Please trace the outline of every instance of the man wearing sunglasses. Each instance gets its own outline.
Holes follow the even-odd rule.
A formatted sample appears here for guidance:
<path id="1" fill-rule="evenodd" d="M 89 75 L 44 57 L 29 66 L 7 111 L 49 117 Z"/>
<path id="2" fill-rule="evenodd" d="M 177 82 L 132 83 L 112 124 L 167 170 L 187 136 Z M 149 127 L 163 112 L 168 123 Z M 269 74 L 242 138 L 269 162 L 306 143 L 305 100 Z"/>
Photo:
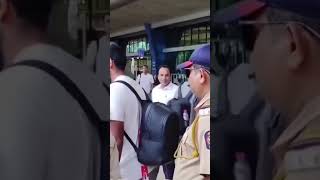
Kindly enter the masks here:
<path id="1" fill-rule="evenodd" d="M 320 69 L 320 0 L 314 0 L 305 1 L 299 0 L 250 0 L 248 1 L 243 1 L 231 7 L 216 14 L 214 19 L 215 23 L 225 23 L 236 22 L 244 28 L 246 33 L 244 38 L 247 49 L 251 51 L 251 63 L 255 71 L 256 78 L 260 92 L 276 109 L 286 116 L 285 120 L 286 128 L 271 149 L 275 159 L 275 169 L 274 180 L 287 180 L 304 179 L 313 180 L 320 179 Z"/>
<path id="2" fill-rule="evenodd" d="M 187 129 L 183 136 L 175 154 L 175 164 L 176 166 L 173 179 L 178 180 L 184 179 L 188 180 L 205 179 L 210 179 L 210 45 L 204 45 L 192 53 L 190 60 L 178 66 L 180 66 L 190 71 L 188 82 L 192 91 L 200 101 L 199 102 L 195 109 L 197 114 L 195 119 L 191 125 Z"/>

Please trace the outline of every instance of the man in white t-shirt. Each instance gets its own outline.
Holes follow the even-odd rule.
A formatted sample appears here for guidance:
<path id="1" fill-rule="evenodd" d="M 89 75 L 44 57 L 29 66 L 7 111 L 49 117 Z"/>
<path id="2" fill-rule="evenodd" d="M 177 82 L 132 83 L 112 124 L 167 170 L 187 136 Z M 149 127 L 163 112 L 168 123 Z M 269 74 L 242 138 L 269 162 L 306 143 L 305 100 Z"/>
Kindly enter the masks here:
<path id="1" fill-rule="evenodd" d="M 168 66 L 162 65 L 159 70 L 158 77 L 160 84 L 155 87 L 152 92 L 152 101 L 155 102 L 159 102 L 165 104 L 166 104 L 171 100 L 178 97 L 177 96 L 178 86 L 172 83 L 171 80 L 171 74 L 170 69 Z M 174 162 L 173 162 L 165 164 L 165 165 L 161 166 L 163 167 L 163 171 L 165 175 L 165 179 L 171 179 L 173 178 L 174 168 Z"/>
<path id="2" fill-rule="evenodd" d="M 160 83 L 160 84 L 155 87 L 154 88 L 152 91 L 152 101 L 155 102 L 159 102 L 165 104 L 167 104 L 171 99 L 176 98 L 177 94 L 178 86 L 172 83 L 171 80 L 171 74 L 170 70 L 168 66 L 163 65 L 163 66 L 160 67 L 158 75 L 158 79 Z"/>
<path id="3" fill-rule="evenodd" d="M 125 180 L 138 180 L 142 178 L 141 173 L 141 165 L 137 159 L 137 155 L 132 146 L 129 142 L 124 136 L 124 132 L 126 132 L 133 142 L 138 146 L 138 134 L 140 122 L 141 114 L 141 107 L 140 103 L 132 91 L 127 87 L 123 84 L 115 81 L 124 81 L 131 85 L 142 99 L 145 100 L 146 98 L 145 94 L 142 89 L 136 81 L 129 77 L 125 75 L 126 60 L 125 53 L 117 44 L 111 42 L 110 47 L 110 73 L 111 79 L 113 83 L 110 86 L 110 128 L 111 132 L 115 138 L 118 150 L 119 150 L 120 164 L 120 169 L 121 177 Z M 152 178 L 152 174 L 149 174 L 151 180 Z"/>
<path id="4" fill-rule="evenodd" d="M 116 142 L 112 134 L 110 132 L 110 152 L 109 150 L 110 156 L 110 179 L 112 180 L 116 180 L 121 179 L 120 173 L 119 162 L 119 152 L 116 145 Z"/>
<path id="5" fill-rule="evenodd" d="M 153 76 L 149 73 L 148 72 L 148 67 L 149 66 L 145 65 L 143 67 L 143 72 L 139 75 L 138 75 L 136 80 L 140 85 L 146 92 L 148 94 L 150 94 L 153 87 L 154 81 Z"/>
<path id="6" fill-rule="evenodd" d="M 11 65 L 29 60 L 34 60 L 42 65 L 48 65 L 53 66 L 68 77 L 79 89 L 87 99 L 100 119 L 107 121 L 107 93 L 98 79 L 81 61 L 57 46 L 48 43 L 48 26 L 51 9 L 56 6 L 52 0 L 1 0 L 0 7 L 0 64 L 5 67 L 0 74 L 1 91 L 0 96 L 0 142 L 1 146 L 0 151 L 1 162 L 0 171 L 0 180 L 100 180 L 101 168 L 101 142 L 99 137 L 98 130 L 74 96 L 76 91 L 67 91 L 54 76 L 38 68 L 24 65 L 10 67 Z"/>

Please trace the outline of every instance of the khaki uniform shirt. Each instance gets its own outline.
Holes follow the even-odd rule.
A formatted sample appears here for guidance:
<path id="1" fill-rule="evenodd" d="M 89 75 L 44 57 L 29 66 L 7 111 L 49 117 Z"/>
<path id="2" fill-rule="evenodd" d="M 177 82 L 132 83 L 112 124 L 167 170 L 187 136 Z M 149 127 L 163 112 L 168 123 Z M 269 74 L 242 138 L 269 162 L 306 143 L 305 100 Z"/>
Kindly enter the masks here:
<path id="1" fill-rule="evenodd" d="M 272 149 L 275 156 L 276 164 L 276 174 L 273 180 L 316 180 L 320 179 L 320 97 L 316 97 L 313 101 L 306 105 L 302 111 L 283 133 L 276 142 Z"/>
<path id="2" fill-rule="evenodd" d="M 111 133 L 110 134 L 110 179 L 113 180 L 117 180 L 121 179 L 120 176 L 119 158 L 119 153 L 117 148 L 115 139 Z"/>
<path id="3" fill-rule="evenodd" d="M 175 166 L 175 170 L 173 180 L 200 180 L 204 179 L 204 175 L 210 175 L 210 94 L 207 94 L 198 104 L 195 109 L 197 113 L 196 119 L 188 128 L 182 138 L 178 147 L 176 154 Z M 195 138 L 193 141 L 193 126 L 195 126 Z M 198 156 L 194 156 L 196 148 L 198 151 Z"/>

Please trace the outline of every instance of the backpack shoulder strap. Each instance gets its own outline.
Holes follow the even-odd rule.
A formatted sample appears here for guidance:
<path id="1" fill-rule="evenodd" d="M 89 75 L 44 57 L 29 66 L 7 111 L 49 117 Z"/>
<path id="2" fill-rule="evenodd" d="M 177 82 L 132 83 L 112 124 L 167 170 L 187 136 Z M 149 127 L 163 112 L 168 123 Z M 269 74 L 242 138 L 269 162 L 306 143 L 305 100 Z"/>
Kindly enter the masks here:
<path id="1" fill-rule="evenodd" d="M 127 139 L 131 145 L 134 149 L 137 154 L 138 152 L 138 148 L 129 136 L 124 130 L 124 135 Z"/>
<path id="2" fill-rule="evenodd" d="M 131 93 L 135 93 L 134 94 L 141 104 L 142 104 L 142 99 L 141 98 L 136 91 L 129 83 L 128 83 L 124 81 L 120 80 L 118 81 L 113 82 L 115 83 L 119 83 L 123 84 L 133 92 Z"/>
<path id="3" fill-rule="evenodd" d="M 135 95 L 139 101 L 142 106 L 142 100 L 141 98 L 132 86 L 128 83 L 124 81 L 120 80 L 118 81 L 113 82 L 116 83 L 121 83 L 128 87 Z M 134 149 L 137 154 L 138 152 L 138 148 L 127 133 L 124 130 L 124 135 L 127 139 L 131 145 Z M 148 97 L 145 91 L 144 90 L 146 97 L 147 99 Z"/>
<path id="4" fill-rule="evenodd" d="M 192 91 L 190 90 L 186 96 L 185 98 L 188 99 L 190 99 L 193 95 Z"/>
<path id="5" fill-rule="evenodd" d="M 88 117 L 89 120 L 98 128 L 102 146 L 101 149 L 102 162 L 101 163 L 101 179 L 107 179 L 107 173 L 104 169 L 108 167 L 107 158 L 107 141 L 108 143 L 107 134 L 107 122 L 103 122 L 96 111 L 90 103 L 86 97 L 74 82 L 63 72 L 57 68 L 52 65 L 42 61 L 36 60 L 26 60 L 15 64 L 9 67 L 22 66 L 27 66 L 39 69 L 50 75 L 59 82 L 62 87 L 76 100 Z"/>
<path id="6" fill-rule="evenodd" d="M 133 87 L 128 83 L 124 81 L 120 80 L 119 81 L 115 81 L 114 83 L 119 82 L 117 83 L 121 83 L 128 87 L 135 95 L 141 104 L 142 104 L 143 101 L 139 95 Z M 142 88 L 146 97 L 147 100 L 151 100 L 150 99 L 148 95 L 143 88 Z"/>

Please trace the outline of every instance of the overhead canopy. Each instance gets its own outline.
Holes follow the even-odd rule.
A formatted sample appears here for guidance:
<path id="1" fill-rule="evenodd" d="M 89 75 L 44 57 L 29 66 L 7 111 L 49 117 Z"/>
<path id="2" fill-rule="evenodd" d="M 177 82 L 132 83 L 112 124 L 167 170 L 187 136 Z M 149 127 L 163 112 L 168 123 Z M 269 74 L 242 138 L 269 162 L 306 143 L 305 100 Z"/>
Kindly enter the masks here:
<path id="1" fill-rule="evenodd" d="M 122 1 L 126 1 L 126 4 L 119 8 L 111 8 L 111 34 L 131 28 L 135 27 L 142 26 L 146 23 L 154 23 L 180 17 L 194 14 L 198 14 L 202 12 L 210 12 L 210 0 L 197 0 L 199 1 L 191 0 L 155 0 L 134 0 L 129 2 L 129 0 L 120 0 Z M 113 1 L 119 1 L 117 0 L 110 0 Z"/>
<path id="2" fill-rule="evenodd" d="M 110 10 L 114 10 L 126 5 L 135 1 L 137 0 L 110 0 Z"/>

